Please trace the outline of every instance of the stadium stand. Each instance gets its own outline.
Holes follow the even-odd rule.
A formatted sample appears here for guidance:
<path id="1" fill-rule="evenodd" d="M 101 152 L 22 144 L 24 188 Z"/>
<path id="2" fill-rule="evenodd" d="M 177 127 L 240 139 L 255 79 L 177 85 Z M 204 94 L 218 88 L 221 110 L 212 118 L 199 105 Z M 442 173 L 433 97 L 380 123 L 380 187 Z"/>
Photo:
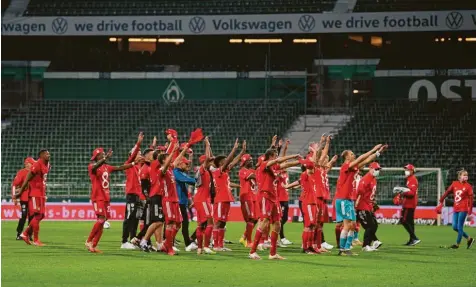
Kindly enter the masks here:
<path id="1" fill-rule="evenodd" d="M 93 149 L 99 146 L 115 150 L 111 163 L 119 165 L 127 159 L 127 154 L 134 144 L 139 131 L 144 131 L 148 138 L 143 147 L 149 145 L 153 136 L 157 135 L 162 145 L 165 140 L 164 130 L 168 128 L 175 128 L 179 133 L 179 140 L 186 141 L 194 128 L 201 127 L 210 138 L 215 155 L 229 153 L 236 138 L 247 139 L 249 151 L 255 158 L 269 147 L 271 136 L 275 134 L 282 135 L 287 130 L 302 111 L 302 104 L 296 101 L 285 100 L 281 101 L 251 100 L 253 101 L 223 101 L 209 102 L 185 101 L 175 105 L 166 105 L 160 102 L 130 101 L 44 101 L 32 104 L 27 111 L 12 117 L 10 126 L 3 131 L 2 140 L 2 182 L 9 184 L 17 169 L 21 167 L 24 158 L 28 155 L 34 156 L 42 148 L 48 148 L 51 154 L 51 162 L 53 169 L 48 179 L 52 187 L 63 184 L 74 185 L 76 194 L 66 194 L 64 188 L 57 194 L 53 191 L 50 195 L 70 197 L 79 196 L 85 197 L 88 193 L 89 180 L 87 172 L 87 165 Z M 196 145 L 195 150 L 195 159 L 204 152 L 202 145 Z M 113 183 L 122 183 L 125 176 L 119 172 Z M 114 196 L 123 196 L 122 190 L 116 188 Z M 9 188 L 1 188 L 4 194 L 9 192 Z M 237 180 L 235 174 L 233 180 Z"/>
<path id="2" fill-rule="evenodd" d="M 117 0 L 113 1 L 105 0 L 66 0 L 62 1 L 48 0 L 31 0 L 27 9 L 24 13 L 25 16 L 113 16 L 126 15 L 188 15 L 255 14 L 292 13 L 319 13 L 325 11 L 331 11 L 335 4 L 336 0 L 328 0 L 324 1 L 312 0 L 240 0 L 236 1 L 230 0 L 201 1 L 185 0 L 175 1 L 167 0 L 155 1 L 145 0 L 137 1 Z"/>
<path id="3" fill-rule="evenodd" d="M 443 0 L 419 0 L 421 1 L 403 0 L 358 0 L 354 9 L 354 12 L 373 12 L 396 11 L 425 11 L 448 10 L 457 10 L 472 9 L 476 8 L 476 2 L 472 1 L 465 1 Z"/>
<path id="4" fill-rule="evenodd" d="M 356 108 L 351 121 L 339 131 L 331 148 L 333 154 L 339 154 L 346 149 L 352 149 L 356 155 L 364 153 L 376 143 L 388 143 L 392 151 L 385 154 L 380 160 L 381 165 L 385 167 L 398 167 L 410 162 L 417 167 L 439 167 L 449 170 L 451 174 L 463 167 L 469 171 L 471 179 L 476 177 L 476 140 L 474 136 L 476 132 L 476 103 L 440 101 L 436 102 L 410 102 L 406 100 L 399 101 L 395 100 L 389 101 L 363 100 Z"/>

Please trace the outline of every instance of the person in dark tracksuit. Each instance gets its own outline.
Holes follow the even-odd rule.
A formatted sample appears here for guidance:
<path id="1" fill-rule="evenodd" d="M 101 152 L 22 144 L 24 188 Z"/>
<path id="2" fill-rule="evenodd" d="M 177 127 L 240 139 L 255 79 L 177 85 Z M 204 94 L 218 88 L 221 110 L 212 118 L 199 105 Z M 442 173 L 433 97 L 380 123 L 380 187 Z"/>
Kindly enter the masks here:
<path id="1" fill-rule="evenodd" d="M 14 194 L 16 189 L 20 187 L 23 183 L 31 167 L 35 162 L 34 158 L 29 157 L 25 159 L 24 164 L 25 167 L 17 172 L 12 184 L 12 197 L 14 202 L 16 203 L 19 201 L 21 209 L 21 216 L 18 223 L 17 230 L 17 235 L 16 240 L 22 240 L 20 235 L 23 231 L 26 220 L 28 218 L 29 223 L 31 219 L 29 215 L 28 204 L 28 200 L 29 192 L 28 194 L 29 187 L 25 193 L 24 191 L 20 198 L 15 198 Z M 31 237 L 31 232 L 30 233 L 30 239 Z"/>
<path id="2" fill-rule="evenodd" d="M 179 165 L 174 168 L 173 172 L 176 182 L 177 191 L 179 199 L 179 205 L 183 220 L 182 223 L 182 234 L 184 239 L 184 243 L 186 247 L 185 250 L 189 252 L 198 249 L 197 245 L 190 239 L 189 230 L 189 223 L 190 221 L 188 213 L 188 208 L 191 203 L 188 196 L 189 193 L 187 185 L 195 185 L 196 181 L 195 179 L 187 175 L 187 173 L 190 169 L 191 162 L 185 158 L 183 158 Z"/>

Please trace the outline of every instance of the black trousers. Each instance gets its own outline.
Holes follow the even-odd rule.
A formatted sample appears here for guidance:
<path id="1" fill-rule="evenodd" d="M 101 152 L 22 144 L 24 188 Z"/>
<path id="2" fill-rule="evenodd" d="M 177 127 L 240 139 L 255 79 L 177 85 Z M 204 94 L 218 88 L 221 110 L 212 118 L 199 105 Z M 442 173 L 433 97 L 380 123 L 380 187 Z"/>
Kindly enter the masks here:
<path id="1" fill-rule="evenodd" d="M 376 233 L 378 228 L 378 223 L 373 213 L 373 212 L 366 210 L 358 210 L 357 213 L 357 220 L 362 226 L 365 230 L 364 234 L 364 238 L 363 247 L 368 246 L 370 245 L 372 241 L 377 241 Z"/>
<path id="2" fill-rule="evenodd" d="M 402 211 L 401 215 L 400 222 L 404 227 L 408 233 L 410 237 L 409 241 L 414 240 L 418 240 L 417 236 L 415 234 L 414 216 L 415 210 L 414 208 L 403 208 Z"/>
<path id="3" fill-rule="evenodd" d="M 184 243 L 186 247 L 187 246 L 190 245 L 192 241 L 191 241 L 189 233 L 189 219 L 188 208 L 188 204 L 179 204 L 179 205 L 183 220 L 182 223 L 182 234 L 184 239 Z"/>
<path id="4" fill-rule="evenodd" d="M 280 204 L 282 213 L 281 224 L 280 237 L 281 239 L 285 238 L 284 231 L 284 225 L 288 220 L 289 203 L 286 201 L 281 201 Z"/>
<path id="5" fill-rule="evenodd" d="M 128 237 L 131 241 L 136 235 L 137 230 L 140 218 L 142 217 L 143 209 L 141 205 L 140 199 L 138 195 L 134 194 L 126 194 L 126 208 L 125 215 L 123 223 L 122 243 L 126 243 L 128 241 Z"/>
<path id="6" fill-rule="evenodd" d="M 22 233 L 27 219 L 28 219 L 28 224 L 31 220 L 31 218 L 29 216 L 28 201 L 22 201 L 20 202 L 21 212 L 21 216 L 18 222 L 17 229 L 17 234 L 21 234 Z"/>

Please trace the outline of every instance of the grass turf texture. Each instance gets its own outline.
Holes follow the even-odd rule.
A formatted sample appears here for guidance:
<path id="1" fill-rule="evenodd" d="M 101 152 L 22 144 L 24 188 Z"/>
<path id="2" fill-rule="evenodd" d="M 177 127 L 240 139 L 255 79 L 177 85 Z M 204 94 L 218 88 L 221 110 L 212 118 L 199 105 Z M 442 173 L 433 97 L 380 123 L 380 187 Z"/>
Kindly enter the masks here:
<path id="1" fill-rule="evenodd" d="M 420 245 L 413 247 L 401 246 L 407 239 L 407 235 L 402 226 L 380 225 L 378 233 L 379 238 L 384 244 L 378 252 L 368 253 L 359 252 L 361 256 L 349 257 L 338 257 L 335 250 L 329 255 L 306 255 L 300 252 L 302 225 L 297 223 L 286 223 L 286 234 L 294 244 L 287 248 L 278 248 L 278 252 L 288 259 L 283 261 L 271 261 L 267 259 L 268 251 L 260 252 L 264 260 L 254 261 L 247 258 L 248 250 L 237 242 L 244 229 L 244 223 L 228 223 L 226 238 L 237 243 L 227 245 L 233 252 L 198 256 L 194 253 L 186 253 L 182 245 L 180 255 L 172 258 L 161 253 L 144 253 L 139 251 L 119 249 L 122 229 L 122 222 L 111 222 L 111 229 L 105 230 L 99 247 L 105 254 L 92 254 L 87 252 L 84 244 L 93 222 L 52 222 L 44 221 L 41 225 L 41 240 L 48 246 L 42 247 L 28 246 L 22 241 L 15 241 L 16 222 L 2 222 L 2 279 L 2 286 L 86 286 L 90 287 L 101 286 L 244 286 L 398 286 L 476 286 L 474 274 L 476 248 L 467 250 L 464 239 L 460 249 L 454 250 L 439 248 L 443 244 L 452 245 L 457 234 L 448 227 L 438 227 L 416 226 L 417 233 L 422 241 Z M 329 243 L 334 244 L 334 224 L 328 224 L 325 228 L 325 234 Z M 475 230 L 468 228 L 469 233 L 476 234 Z M 190 230 L 197 225 L 192 222 Z M 176 238 L 182 240 L 180 232 Z"/>

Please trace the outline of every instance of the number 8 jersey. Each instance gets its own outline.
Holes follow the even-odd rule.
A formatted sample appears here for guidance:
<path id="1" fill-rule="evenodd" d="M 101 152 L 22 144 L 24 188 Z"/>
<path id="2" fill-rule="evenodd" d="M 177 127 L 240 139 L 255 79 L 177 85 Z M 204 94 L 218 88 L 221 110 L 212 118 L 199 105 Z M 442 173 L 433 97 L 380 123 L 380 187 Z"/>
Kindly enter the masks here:
<path id="1" fill-rule="evenodd" d="M 453 212 L 467 212 L 472 209 L 473 188 L 470 184 L 466 182 L 454 181 L 441 198 L 439 203 L 443 203 L 445 198 L 451 193 L 453 193 L 454 197 Z"/>
<path id="2" fill-rule="evenodd" d="M 104 164 L 97 168 L 95 174 L 94 174 L 92 170 L 94 163 L 90 163 L 88 167 L 89 176 L 92 184 L 91 201 L 95 202 L 96 201 L 105 201 L 110 202 L 110 175 L 113 170 L 113 166 L 106 164 Z"/>

